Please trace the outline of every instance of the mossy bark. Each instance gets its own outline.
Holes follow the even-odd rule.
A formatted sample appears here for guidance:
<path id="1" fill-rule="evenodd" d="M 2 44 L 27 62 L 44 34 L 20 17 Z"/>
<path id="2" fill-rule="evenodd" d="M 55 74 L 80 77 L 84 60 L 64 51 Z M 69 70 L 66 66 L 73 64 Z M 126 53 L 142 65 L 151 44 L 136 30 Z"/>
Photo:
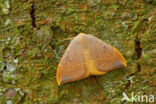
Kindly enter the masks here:
<path id="1" fill-rule="evenodd" d="M 123 92 L 130 96 L 133 91 L 135 94 L 154 95 L 156 90 L 156 61 L 156 2 L 153 0 L 82 0 L 2 0 L 0 3 L 0 67 L 0 103 L 3 104 L 10 100 L 15 104 L 56 104 L 54 103 L 63 104 L 120 104 L 129 101 L 123 101 Z M 92 76 L 83 80 L 69 83 L 59 87 L 56 82 L 56 71 L 57 65 L 72 37 L 76 36 L 80 31 L 89 34 L 93 34 L 108 43 L 114 46 L 121 51 L 127 62 L 127 68 L 115 70 L 101 76 Z"/>

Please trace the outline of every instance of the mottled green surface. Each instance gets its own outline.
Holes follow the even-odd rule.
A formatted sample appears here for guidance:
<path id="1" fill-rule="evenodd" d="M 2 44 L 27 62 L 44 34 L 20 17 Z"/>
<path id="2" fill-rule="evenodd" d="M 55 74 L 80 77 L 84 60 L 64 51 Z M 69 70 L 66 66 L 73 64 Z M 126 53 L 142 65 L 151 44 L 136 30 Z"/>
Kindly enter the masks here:
<path id="1" fill-rule="evenodd" d="M 0 75 L 0 104 L 6 104 L 9 100 L 13 102 L 13 104 L 116 104 L 125 103 L 122 99 L 124 92 L 130 96 L 132 91 L 136 94 L 156 95 L 156 20 L 156 0 L 35 0 L 0 0 Z M 127 62 L 127 68 L 119 69 L 110 72 L 105 75 L 99 76 L 92 76 L 83 80 L 78 81 L 66 84 L 64 86 L 58 87 L 56 80 L 56 73 L 57 65 L 66 48 L 70 41 L 70 38 L 75 36 L 81 32 L 93 34 L 108 43 L 114 46 L 121 51 Z M 138 49 L 142 49 L 139 53 Z"/>

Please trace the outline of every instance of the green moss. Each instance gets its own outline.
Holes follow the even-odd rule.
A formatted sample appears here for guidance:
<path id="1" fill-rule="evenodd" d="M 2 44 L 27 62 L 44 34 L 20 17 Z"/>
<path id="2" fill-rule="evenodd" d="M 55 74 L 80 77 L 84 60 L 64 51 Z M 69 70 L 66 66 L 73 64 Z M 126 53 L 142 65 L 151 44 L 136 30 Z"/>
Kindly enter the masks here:
<path id="1" fill-rule="evenodd" d="M 97 104 L 102 103 L 119 104 L 123 101 L 116 99 L 122 99 L 122 93 L 126 91 L 129 96 L 133 92 L 145 91 L 144 93 L 152 94 L 155 91 L 152 85 L 154 81 L 149 79 L 149 77 L 155 78 L 154 74 L 155 57 L 154 59 L 155 47 L 155 39 L 153 34 L 155 34 L 155 18 L 154 3 L 150 4 L 145 2 L 141 2 L 132 0 L 128 1 L 119 1 L 119 4 L 115 1 L 101 0 L 53 0 L 41 0 L 34 2 L 35 13 L 34 11 L 36 27 L 35 29 L 32 25 L 32 19 L 30 13 L 32 10 L 32 5 L 33 1 L 29 0 L 27 2 L 23 0 L 19 1 L 8 1 L 9 7 L 4 3 L 8 0 L 2 0 L 0 3 L 0 18 L 1 16 L 0 25 L 0 71 L 4 69 L 3 61 L 5 61 L 9 64 L 14 62 L 14 60 L 18 60 L 18 63 L 15 62 L 16 70 L 13 72 L 6 71 L 0 75 L 0 88 L 4 89 L 15 88 L 19 88 L 27 95 L 24 97 L 19 94 L 13 96 L 18 99 L 12 99 L 13 103 L 17 102 L 29 104 L 46 103 L 54 104 L 57 103 L 61 104 L 76 103 L 81 103 L 88 104 L 93 103 Z M 59 87 L 56 82 L 56 69 L 61 57 L 69 43 L 71 38 L 81 32 L 92 34 L 110 44 L 120 50 L 120 51 L 124 56 L 127 62 L 128 68 L 118 69 L 101 76 L 91 77 L 78 81 L 69 83 Z M 137 59 L 137 55 L 135 43 L 136 37 L 141 41 L 142 55 L 140 59 Z M 0 97 L 0 104 L 7 101 L 4 95 L 4 91 L 0 91 L 3 94 Z M 137 72 L 138 63 L 141 65 L 141 71 Z M 132 78 L 126 79 L 130 74 L 134 74 Z M 10 77 L 13 73 L 16 77 Z M 131 84 L 127 87 L 130 79 Z"/>

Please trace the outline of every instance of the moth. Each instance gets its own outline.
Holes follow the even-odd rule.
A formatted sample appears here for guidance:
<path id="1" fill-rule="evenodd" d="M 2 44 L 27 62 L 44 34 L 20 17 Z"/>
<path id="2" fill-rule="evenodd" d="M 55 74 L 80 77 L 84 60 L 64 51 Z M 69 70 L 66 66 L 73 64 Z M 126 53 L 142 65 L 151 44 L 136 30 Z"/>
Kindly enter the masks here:
<path id="1" fill-rule="evenodd" d="M 101 75 L 105 74 L 109 71 L 119 68 L 123 68 L 127 66 L 126 62 L 122 54 L 117 49 L 110 45 L 106 43 L 100 39 L 92 35 L 89 35 L 84 33 L 80 33 L 71 41 L 67 48 L 58 65 L 57 70 L 56 76 L 57 82 L 59 86 L 65 84 L 65 83 L 74 81 L 78 80 L 83 79 L 90 76 L 91 75 Z"/>

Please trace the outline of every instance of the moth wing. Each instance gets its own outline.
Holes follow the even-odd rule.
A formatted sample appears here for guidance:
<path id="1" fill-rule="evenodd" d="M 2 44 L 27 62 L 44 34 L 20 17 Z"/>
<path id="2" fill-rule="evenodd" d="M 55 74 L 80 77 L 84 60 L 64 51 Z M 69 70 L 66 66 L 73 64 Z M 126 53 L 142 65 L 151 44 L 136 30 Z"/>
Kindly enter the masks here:
<path id="1" fill-rule="evenodd" d="M 99 39 L 94 36 L 90 35 L 86 36 L 88 37 L 88 48 L 90 51 L 90 56 L 91 54 L 90 60 L 94 60 L 94 63 L 96 67 L 96 69 L 102 72 L 105 72 L 118 68 L 126 67 L 126 65 L 127 67 L 126 62 L 123 56 L 122 55 L 117 49 L 110 45 Z M 94 76 L 94 73 L 93 74 Z"/>
<path id="2" fill-rule="evenodd" d="M 65 83 L 77 80 L 82 79 L 90 75 L 99 75 L 114 69 L 122 67 L 127 67 L 126 62 L 124 58 L 120 52 L 117 49 L 110 45 L 95 37 L 91 35 L 88 35 L 81 33 L 73 39 L 67 48 L 58 66 L 57 71 L 57 81 L 58 85 L 61 85 Z"/>
<path id="3" fill-rule="evenodd" d="M 72 41 L 71 41 L 64 54 L 58 66 L 57 71 L 57 81 L 58 85 L 61 85 L 67 82 L 69 82 L 81 79 L 85 77 L 86 77 L 85 72 L 86 71 L 85 64 L 85 60 L 82 52 L 82 48 L 80 36 L 75 37 Z"/>

